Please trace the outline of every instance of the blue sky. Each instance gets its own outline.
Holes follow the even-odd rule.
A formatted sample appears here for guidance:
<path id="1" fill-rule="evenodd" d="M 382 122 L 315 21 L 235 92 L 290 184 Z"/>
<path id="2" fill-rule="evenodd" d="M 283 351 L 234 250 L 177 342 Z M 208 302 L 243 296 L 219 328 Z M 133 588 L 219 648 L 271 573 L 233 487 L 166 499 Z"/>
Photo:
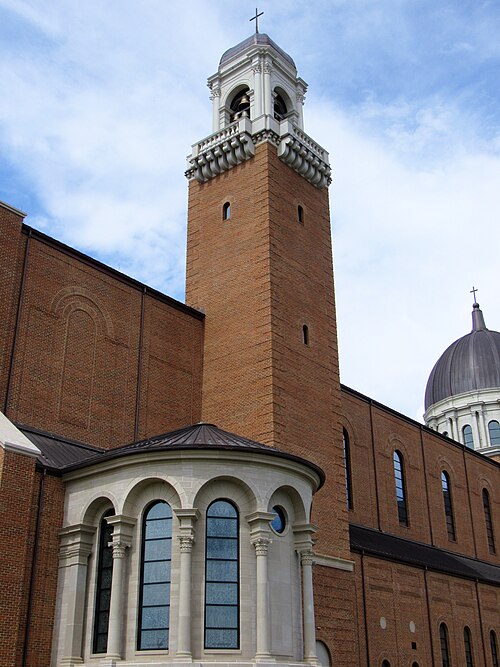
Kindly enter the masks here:
<path id="1" fill-rule="evenodd" d="M 331 190 L 332 221 L 342 380 L 347 384 L 415 418 L 420 418 L 426 379 L 436 359 L 448 344 L 470 329 L 471 287 L 476 284 L 488 327 L 499 330 L 500 159 L 500 2 L 403 0 L 345 0 L 309 2 L 271 0 L 262 4 L 261 29 L 292 55 L 309 88 L 304 111 L 306 131 L 330 152 L 334 178 Z M 251 34 L 255 3 L 227 1 L 93 0 L 64 2 L 0 0 L 0 199 L 27 212 L 27 223 L 177 298 L 183 299 L 187 186 L 183 173 L 191 144 L 211 132 L 211 111 L 205 79 L 216 70 L 221 53 Z"/>

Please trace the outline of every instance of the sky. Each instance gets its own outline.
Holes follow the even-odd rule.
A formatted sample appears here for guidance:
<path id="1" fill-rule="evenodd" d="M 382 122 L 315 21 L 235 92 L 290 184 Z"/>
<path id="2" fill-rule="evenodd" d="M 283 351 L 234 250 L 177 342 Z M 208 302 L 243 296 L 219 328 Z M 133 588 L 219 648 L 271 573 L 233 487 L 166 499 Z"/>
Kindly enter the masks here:
<path id="1" fill-rule="evenodd" d="M 268 0 L 260 4 L 260 27 L 294 58 L 301 76 L 309 85 L 304 111 L 305 132 L 329 151 L 334 178 L 330 189 L 341 378 L 343 383 L 415 419 L 422 420 L 424 387 L 434 363 L 451 342 L 470 331 L 473 285 L 489 328 L 499 330 L 500 172 L 500 7 L 498 0 L 321 0 L 308 2 Z M 255 2 L 227 0 L 84 0 L 0 0 L 0 199 L 28 213 L 26 223 L 178 299 L 184 301 L 187 183 L 183 172 L 191 144 L 211 133 L 211 105 L 205 79 L 216 71 L 221 54 L 251 34 Z"/>

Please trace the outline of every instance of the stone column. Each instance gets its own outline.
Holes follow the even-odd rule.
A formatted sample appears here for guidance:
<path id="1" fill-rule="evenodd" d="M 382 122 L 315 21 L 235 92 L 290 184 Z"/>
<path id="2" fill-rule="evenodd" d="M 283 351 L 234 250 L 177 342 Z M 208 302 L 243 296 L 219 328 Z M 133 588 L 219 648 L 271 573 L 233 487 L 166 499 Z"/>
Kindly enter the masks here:
<path id="1" fill-rule="evenodd" d="M 489 446 L 489 439 L 487 436 L 487 429 L 484 411 L 482 404 L 477 407 L 478 417 L 478 424 L 480 439 L 479 446 L 480 448 Z"/>
<path id="2" fill-rule="evenodd" d="M 303 639 L 304 661 L 310 664 L 317 665 L 319 664 L 316 654 L 315 620 L 314 611 L 313 582 L 313 574 L 312 570 L 313 560 L 313 552 L 314 534 L 318 528 L 312 524 L 308 523 L 293 526 L 293 530 L 295 538 L 295 548 L 299 554 L 302 572 L 302 595 Z"/>
<path id="3" fill-rule="evenodd" d="M 220 105 L 221 89 L 217 84 L 213 84 L 211 88 L 211 92 L 210 99 L 212 100 L 213 108 L 213 126 L 212 131 L 217 132 L 220 128 Z"/>
<path id="4" fill-rule="evenodd" d="M 113 539 L 109 544 L 113 551 L 113 564 L 108 631 L 108 640 L 106 658 L 113 660 L 121 660 L 124 634 L 123 629 L 123 617 L 126 606 L 125 583 L 124 578 L 126 553 L 131 544 L 135 519 L 121 515 L 108 516 L 106 521 L 113 526 Z"/>
<path id="5" fill-rule="evenodd" d="M 271 653 L 270 613 L 269 600 L 268 563 L 268 551 L 271 540 L 270 522 L 275 518 L 273 513 L 262 511 L 257 511 L 245 517 L 250 527 L 250 542 L 254 546 L 256 554 L 256 653 L 255 657 L 256 661 L 268 662 L 272 660 Z"/>
<path id="6" fill-rule="evenodd" d="M 475 406 L 470 408 L 471 418 L 471 423 L 473 434 L 474 441 L 473 446 L 474 449 L 477 449 L 481 447 L 481 441 L 479 432 L 477 415 L 476 414 L 477 410 L 477 406 Z"/>
<path id="7" fill-rule="evenodd" d="M 312 571 L 313 559 L 313 551 L 310 549 L 300 553 L 301 564 L 302 568 L 302 590 L 303 612 L 304 650 L 304 661 L 311 664 L 318 664 L 316 653 L 315 620 L 314 611 L 313 582 L 313 575 Z"/>
<path id="8" fill-rule="evenodd" d="M 271 78 L 272 66 L 271 62 L 265 60 L 264 65 L 264 74 L 263 78 L 264 84 L 263 88 L 264 100 L 264 114 L 273 116 L 273 98 L 271 84 Z"/>
<path id="9" fill-rule="evenodd" d="M 85 611 L 88 559 L 91 553 L 93 540 L 96 529 L 92 525 L 78 524 L 61 529 L 59 532 L 60 538 L 59 566 L 62 577 L 62 606 L 65 610 L 64 615 L 64 621 L 61 625 L 63 636 L 63 645 L 62 658 L 60 664 L 69 667 L 82 663 L 83 630 Z"/>
<path id="10" fill-rule="evenodd" d="M 258 58 L 252 63 L 252 70 L 254 74 L 254 118 L 258 118 L 263 113 L 262 108 L 263 95 L 262 88 L 262 78 L 261 74 L 262 70 L 261 64 Z"/>
<path id="11" fill-rule="evenodd" d="M 192 657 L 191 646 L 191 628 L 192 624 L 191 615 L 191 592 L 192 570 L 192 551 L 195 540 L 194 531 L 194 524 L 199 515 L 198 509 L 188 508 L 186 509 L 175 509 L 173 510 L 180 523 L 179 531 L 180 557 L 178 619 L 178 634 L 176 659 L 191 661 Z"/>
<path id="12" fill-rule="evenodd" d="M 269 602 L 268 567 L 268 549 L 271 542 L 269 538 L 261 536 L 251 540 L 256 552 L 256 654 L 255 656 L 256 660 L 268 661 L 270 657 L 270 625 Z"/>

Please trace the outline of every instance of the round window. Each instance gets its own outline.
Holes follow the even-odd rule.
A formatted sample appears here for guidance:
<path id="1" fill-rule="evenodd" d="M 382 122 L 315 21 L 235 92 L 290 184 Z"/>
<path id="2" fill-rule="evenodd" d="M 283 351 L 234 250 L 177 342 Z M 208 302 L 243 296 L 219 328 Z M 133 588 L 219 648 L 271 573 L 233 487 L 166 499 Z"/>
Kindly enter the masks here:
<path id="1" fill-rule="evenodd" d="M 285 531 L 286 525 L 286 516 L 285 512 L 283 508 L 279 506 L 274 506 L 272 509 L 272 513 L 275 515 L 273 520 L 270 523 L 271 527 L 276 533 L 281 534 Z"/>

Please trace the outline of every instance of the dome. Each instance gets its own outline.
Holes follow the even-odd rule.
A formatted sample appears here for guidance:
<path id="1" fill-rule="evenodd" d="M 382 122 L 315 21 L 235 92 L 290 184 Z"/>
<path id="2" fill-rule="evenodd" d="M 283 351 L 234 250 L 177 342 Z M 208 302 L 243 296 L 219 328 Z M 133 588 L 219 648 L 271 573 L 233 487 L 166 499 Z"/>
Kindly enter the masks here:
<path id="1" fill-rule="evenodd" d="M 293 59 L 284 51 L 266 34 L 257 33 L 252 35 L 235 46 L 229 49 L 222 55 L 219 65 L 220 67 L 239 55 L 249 50 L 253 45 L 270 46 L 281 55 L 283 59 L 289 63 L 295 70 L 296 68 Z"/>
<path id="2" fill-rule="evenodd" d="M 493 388 L 500 388 L 500 333 L 486 329 L 483 314 L 478 303 L 474 303 L 472 315 L 473 328 L 471 332 L 457 340 L 448 347 L 438 360 L 432 370 L 427 383 L 425 395 L 425 409 L 444 399 L 464 393 Z"/>

